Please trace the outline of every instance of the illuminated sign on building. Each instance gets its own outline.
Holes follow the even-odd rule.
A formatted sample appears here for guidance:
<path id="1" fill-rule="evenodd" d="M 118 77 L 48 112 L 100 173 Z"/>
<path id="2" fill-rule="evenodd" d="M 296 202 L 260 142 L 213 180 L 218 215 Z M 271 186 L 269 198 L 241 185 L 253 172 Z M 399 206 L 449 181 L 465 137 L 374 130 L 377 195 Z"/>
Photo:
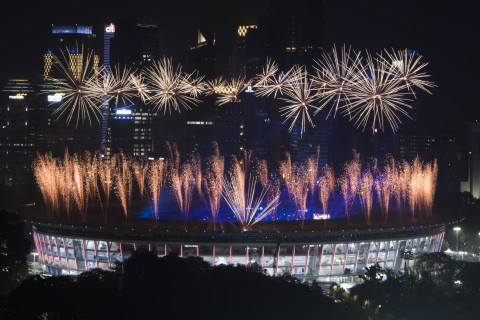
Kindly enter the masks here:
<path id="1" fill-rule="evenodd" d="M 58 26 L 52 26 L 52 33 L 55 34 L 87 34 L 91 35 L 92 33 L 92 26 L 72 25 L 60 25 Z"/>
<path id="2" fill-rule="evenodd" d="M 132 113 L 132 111 L 127 109 L 118 109 L 120 110 L 116 110 L 116 115 L 131 115 Z"/>
<path id="3" fill-rule="evenodd" d="M 16 100 L 23 100 L 24 98 L 27 94 L 25 93 L 19 93 L 15 95 L 11 95 L 10 94 L 9 99 Z"/>
<path id="4" fill-rule="evenodd" d="M 316 220 L 325 220 L 330 219 L 330 215 L 328 214 L 323 213 L 323 214 L 318 213 L 314 213 L 313 215 L 313 219 Z"/>
<path id="5" fill-rule="evenodd" d="M 249 93 L 253 93 L 254 91 L 252 87 L 252 86 L 249 85 L 245 91 L 245 92 Z"/>
<path id="6" fill-rule="evenodd" d="M 115 25 L 113 23 L 109 23 L 111 24 L 105 28 L 105 32 L 110 33 L 114 33 L 115 31 Z"/>
<path id="7" fill-rule="evenodd" d="M 395 68 L 402 69 L 403 67 L 403 61 L 401 60 L 397 60 L 393 61 L 393 67 Z"/>
<path id="8" fill-rule="evenodd" d="M 65 93 L 55 93 L 55 94 L 47 96 L 47 101 L 50 102 L 54 103 L 55 102 L 61 102 Z"/>

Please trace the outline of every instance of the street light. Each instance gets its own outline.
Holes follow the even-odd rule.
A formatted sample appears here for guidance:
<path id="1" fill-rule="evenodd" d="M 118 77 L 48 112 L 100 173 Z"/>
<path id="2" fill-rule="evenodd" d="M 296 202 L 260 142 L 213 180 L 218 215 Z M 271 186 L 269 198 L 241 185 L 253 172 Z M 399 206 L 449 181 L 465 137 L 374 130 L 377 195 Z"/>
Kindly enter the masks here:
<path id="1" fill-rule="evenodd" d="M 458 239 L 459 231 L 461 231 L 461 228 L 459 227 L 454 227 L 453 229 L 456 233 L 456 250 L 458 254 Z"/>

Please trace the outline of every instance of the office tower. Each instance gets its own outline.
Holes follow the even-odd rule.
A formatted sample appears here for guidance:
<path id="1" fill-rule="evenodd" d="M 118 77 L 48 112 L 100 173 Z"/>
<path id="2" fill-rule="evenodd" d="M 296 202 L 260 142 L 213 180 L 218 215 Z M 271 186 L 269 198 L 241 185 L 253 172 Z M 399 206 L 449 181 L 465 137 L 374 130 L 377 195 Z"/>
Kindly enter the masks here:
<path id="1" fill-rule="evenodd" d="M 153 155 L 157 150 L 161 140 L 160 129 L 164 123 L 163 119 L 153 111 L 151 107 L 144 104 L 141 99 L 137 98 L 126 104 L 119 102 L 117 106 L 114 101 L 110 101 L 108 109 L 108 123 L 105 138 L 105 154 L 109 156 L 121 151 L 128 155 L 139 156 Z M 160 57 L 159 50 L 159 28 L 155 25 L 143 24 L 127 19 L 119 19 L 105 27 L 104 36 L 104 60 L 109 66 L 110 71 L 116 68 L 133 68 L 133 70 L 141 70 Z"/>
<path id="2" fill-rule="evenodd" d="M 187 61 L 187 71 L 192 72 L 195 70 L 208 79 L 212 79 L 215 75 L 215 64 L 216 60 L 215 55 L 215 33 L 203 31 L 198 28 L 196 35 L 196 40 L 194 44 L 190 44 L 189 47 Z"/>
<path id="3" fill-rule="evenodd" d="M 265 62 L 265 52 L 264 43 L 261 42 L 260 31 L 257 25 L 248 25 L 246 26 L 238 26 L 237 32 L 235 36 L 234 46 L 232 54 L 232 76 L 234 77 L 243 76 L 249 79 L 260 73 Z"/>
<path id="4" fill-rule="evenodd" d="M 44 57 L 44 77 L 49 76 L 47 75 L 57 76 L 53 67 L 53 59 L 52 55 L 57 55 L 59 58 L 62 54 L 67 56 L 70 52 L 70 60 L 68 61 L 70 68 L 81 70 L 83 59 L 82 54 L 93 50 L 93 68 L 98 70 L 99 64 L 99 56 L 96 47 L 96 36 L 93 32 L 92 26 L 72 25 L 52 25 L 47 51 Z"/>
<path id="5" fill-rule="evenodd" d="M 269 15 L 273 21 L 280 21 L 276 23 L 279 29 L 278 32 L 284 32 L 284 38 L 285 66 L 289 67 L 295 64 L 311 64 L 312 59 L 319 57 L 323 50 L 324 30 L 324 5 L 322 1 L 310 0 L 271 0 L 269 3 Z M 269 31 L 274 33 L 274 30 Z"/>
<path id="6" fill-rule="evenodd" d="M 53 55 L 57 57 L 62 61 L 63 60 L 74 76 L 79 75 L 86 66 L 86 59 L 87 55 L 91 54 L 91 61 L 90 70 L 94 72 L 99 72 L 100 61 L 97 48 L 96 36 L 93 32 L 92 26 L 72 25 L 52 25 L 48 46 L 44 58 L 44 67 L 42 89 L 53 89 L 52 84 L 46 76 L 61 79 L 65 76 L 55 68 Z M 91 124 L 87 121 L 84 123 L 80 122 L 77 127 L 75 118 L 69 125 L 66 120 L 68 112 L 65 112 L 62 116 L 52 114 L 61 104 L 64 94 L 62 91 L 55 94 L 47 95 L 41 95 L 39 101 L 42 108 L 46 109 L 49 115 L 47 132 L 49 148 L 56 155 L 62 155 L 67 147 L 71 152 L 81 153 L 86 150 L 98 150 L 100 143 L 100 124 L 94 119 Z"/>
<path id="7" fill-rule="evenodd" d="M 159 58 L 159 50 L 160 46 L 159 39 L 159 31 L 158 26 L 154 25 L 139 23 L 129 19 L 118 19 L 113 23 L 114 29 L 114 36 L 110 38 L 110 64 L 112 67 L 116 65 L 139 68 L 149 64 L 152 61 Z"/>
<path id="8" fill-rule="evenodd" d="M 202 152 L 211 147 L 211 143 L 215 138 L 215 112 L 216 108 L 215 103 L 215 97 L 213 96 L 203 96 L 199 105 L 194 107 L 184 114 L 172 116 L 172 123 L 178 123 L 180 128 L 185 128 L 174 139 L 182 147 L 184 152 L 191 153 Z M 195 34 L 194 43 L 188 46 L 187 65 L 185 71 L 189 73 L 198 72 L 198 76 L 205 76 L 204 80 L 212 80 L 215 76 L 216 59 L 215 54 L 215 33 L 206 31 L 198 28 Z"/>
<path id="9" fill-rule="evenodd" d="M 13 185 L 25 183 L 28 178 L 28 173 L 31 172 L 31 163 L 36 153 L 36 143 L 37 137 L 35 129 L 35 118 L 31 116 L 34 109 L 35 95 L 35 91 L 31 84 L 30 80 L 22 77 L 8 78 L 2 85 L 0 104 L 0 181 L 1 185 Z"/>
<path id="10" fill-rule="evenodd" d="M 461 192 L 469 192 L 476 198 L 480 198 L 480 122 L 473 122 L 468 124 L 467 131 L 468 129 L 468 138 L 467 143 L 468 153 L 467 157 L 468 163 L 468 173 L 466 181 L 461 181 Z"/>
<path id="11" fill-rule="evenodd" d="M 111 41 L 115 35 L 115 27 L 114 23 L 104 24 L 104 28 L 103 30 L 104 34 L 103 51 L 103 60 L 104 72 L 110 72 L 111 48 Z M 103 155 L 107 150 L 107 137 L 109 116 L 110 112 L 109 107 L 109 103 L 105 101 L 102 107 L 102 117 L 101 142 L 100 149 Z"/>

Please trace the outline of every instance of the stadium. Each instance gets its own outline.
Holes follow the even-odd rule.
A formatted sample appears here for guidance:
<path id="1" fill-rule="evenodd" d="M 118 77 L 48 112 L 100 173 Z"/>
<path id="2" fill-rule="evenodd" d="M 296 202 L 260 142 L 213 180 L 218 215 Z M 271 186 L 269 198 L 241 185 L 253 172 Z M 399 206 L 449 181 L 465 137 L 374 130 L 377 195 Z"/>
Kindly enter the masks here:
<path id="1" fill-rule="evenodd" d="M 347 283 L 358 281 L 358 275 L 364 273 L 365 268 L 378 263 L 383 268 L 401 271 L 421 254 L 441 251 L 447 219 L 432 215 L 437 171 L 436 163 L 423 163 L 418 159 L 411 163 L 397 163 L 391 158 L 386 159 L 383 169 L 367 166 L 364 170 L 358 156 L 344 165 L 344 172 L 337 180 L 329 167 L 318 168 L 318 154 L 303 164 L 292 163 L 288 157 L 272 175 L 260 161 L 250 168 L 246 165 L 255 162 L 246 155 L 242 160 L 234 159 L 228 169 L 224 168 L 224 160 L 218 150 L 203 163 L 198 159 L 180 164 L 180 156 L 174 151 L 167 160 L 128 159 L 122 156 L 109 162 L 97 159 L 89 154 L 82 158 L 66 154 L 63 161 L 46 156 L 40 157 L 34 165 L 35 175 L 45 206 L 37 206 L 37 213 L 24 216 L 32 225 L 34 241 L 44 272 L 52 274 L 76 274 L 96 268 L 111 270 L 138 250 L 147 250 L 162 256 L 174 253 L 182 257 L 200 257 L 214 266 L 225 264 L 257 265 L 265 274 L 276 276 L 289 274 L 306 281 Z"/>
<path id="2" fill-rule="evenodd" d="M 312 281 L 345 283 L 354 282 L 358 275 L 363 273 L 365 267 L 378 263 L 381 267 L 396 270 L 403 270 L 405 263 L 411 263 L 405 253 L 414 255 L 440 251 L 445 231 L 445 225 L 441 224 L 414 227 L 318 231 L 314 230 L 257 232 L 182 232 L 180 228 L 175 229 L 175 223 L 170 224 L 167 229 L 160 231 L 149 229 L 138 230 L 132 229 L 114 230 L 102 227 L 93 228 L 71 225 L 54 225 L 46 223 L 33 223 L 33 235 L 40 261 L 44 264 L 46 272 L 52 274 L 78 274 L 85 271 L 98 268 L 111 270 L 117 262 L 121 262 L 137 250 L 147 250 L 156 252 L 160 257 L 174 252 L 182 257 L 200 257 L 214 266 L 224 264 L 235 264 L 250 265 L 255 263 L 267 274 L 276 276 L 290 274 L 303 280 Z M 316 227 L 312 220 L 309 228 Z"/>

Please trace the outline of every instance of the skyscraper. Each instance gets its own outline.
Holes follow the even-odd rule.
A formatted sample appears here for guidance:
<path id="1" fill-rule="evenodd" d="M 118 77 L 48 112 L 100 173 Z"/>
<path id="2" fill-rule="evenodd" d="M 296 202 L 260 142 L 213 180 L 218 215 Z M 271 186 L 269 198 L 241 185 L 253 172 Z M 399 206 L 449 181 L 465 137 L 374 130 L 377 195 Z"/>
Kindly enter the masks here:
<path id="1" fill-rule="evenodd" d="M 25 183 L 28 176 L 26 172 L 31 172 L 30 165 L 36 153 L 36 141 L 37 137 L 34 128 L 35 119 L 31 116 L 34 109 L 35 92 L 29 80 L 21 77 L 7 79 L 2 88 L 0 98 L 0 183 L 9 185 Z"/>
<path id="2" fill-rule="evenodd" d="M 91 55 L 91 65 L 88 67 L 95 72 L 99 71 L 100 61 L 100 57 L 98 54 L 96 36 L 93 32 L 92 26 L 74 25 L 52 25 L 48 46 L 44 56 L 43 89 L 50 89 L 54 88 L 46 76 L 50 76 L 61 80 L 64 76 L 54 65 L 55 60 L 54 56 L 60 59 L 71 72 L 74 76 L 79 74 L 87 67 L 86 64 L 87 55 Z M 70 151 L 79 152 L 86 150 L 97 150 L 100 144 L 100 124 L 93 121 L 91 125 L 87 122 L 76 126 L 76 118 L 70 125 L 66 120 L 66 113 L 62 115 L 52 115 L 55 109 L 59 107 L 62 101 L 64 92 L 58 92 L 54 95 L 40 95 L 39 104 L 45 109 L 49 116 L 48 123 L 48 129 L 46 135 L 50 137 L 49 148 L 55 155 L 61 155 L 67 146 Z"/>
<path id="3" fill-rule="evenodd" d="M 161 119 L 151 108 L 146 106 L 140 99 L 133 99 L 132 103 L 115 105 L 114 101 L 110 102 L 108 110 L 108 123 L 106 135 L 106 156 L 122 151 L 127 154 L 137 156 L 151 155 L 155 153 L 161 140 L 159 127 Z M 110 70 L 117 68 L 126 68 L 143 69 L 155 60 L 160 58 L 159 30 L 156 25 L 142 24 L 129 19 L 119 19 L 105 27 L 104 36 L 104 63 L 107 62 Z"/>
<path id="4" fill-rule="evenodd" d="M 186 152 L 199 152 L 210 146 L 210 142 L 215 139 L 215 111 L 216 109 L 214 96 L 204 96 L 200 104 L 193 108 L 183 115 L 175 115 L 171 121 L 178 122 L 179 126 L 184 128 L 183 133 L 178 137 L 175 140 L 184 146 Z M 187 67 L 187 73 L 198 71 L 199 76 L 204 76 L 206 81 L 212 79 L 216 76 L 215 71 L 216 64 L 215 47 L 215 33 L 205 31 L 197 28 L 195 35 L 194 43 L 188 46 Z"/>

